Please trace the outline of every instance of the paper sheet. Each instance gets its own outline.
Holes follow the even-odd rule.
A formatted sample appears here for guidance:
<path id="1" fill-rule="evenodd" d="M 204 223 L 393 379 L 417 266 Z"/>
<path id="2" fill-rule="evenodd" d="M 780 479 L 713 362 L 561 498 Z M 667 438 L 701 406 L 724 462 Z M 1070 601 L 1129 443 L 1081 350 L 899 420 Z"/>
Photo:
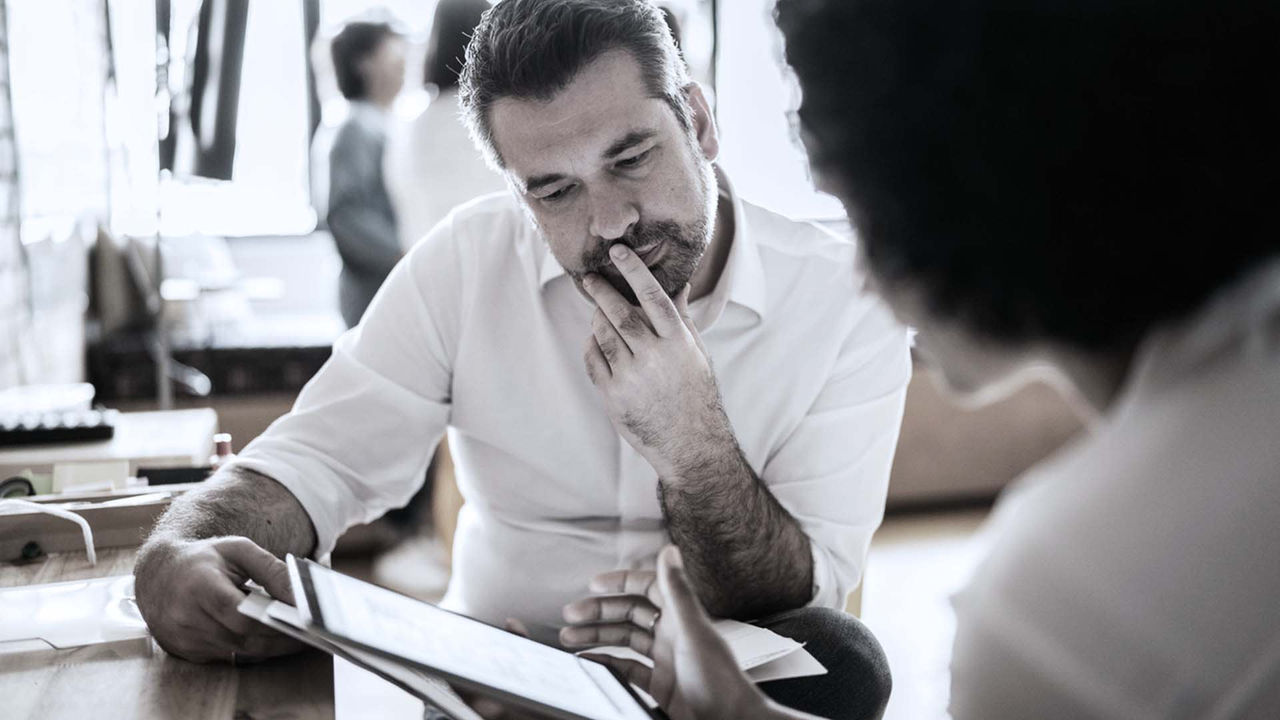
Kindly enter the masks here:
<path id="1" fill-rule="evenodd" d="M 120 576 L 0 589 L 0 653 L 26 651 L 34 649 L 60 649 L 146 637 L 148 630 L 137 608 L 133 595 L 134 577 Z"/>
<path id="2" fill-rule="evenodd" d="M 798 642 L 767 629 L 733 620 L 722 619 L 714 622 L 713 626 L 729 646 L 738 665 L 753 681 L 759 683 L 768 681 L 826 674 L 827 670 Z M 586 652 L 606 654 L 637 661 L 652 667 L 652 661 L 629 648 L 620 647 L 595 648 Z"/>

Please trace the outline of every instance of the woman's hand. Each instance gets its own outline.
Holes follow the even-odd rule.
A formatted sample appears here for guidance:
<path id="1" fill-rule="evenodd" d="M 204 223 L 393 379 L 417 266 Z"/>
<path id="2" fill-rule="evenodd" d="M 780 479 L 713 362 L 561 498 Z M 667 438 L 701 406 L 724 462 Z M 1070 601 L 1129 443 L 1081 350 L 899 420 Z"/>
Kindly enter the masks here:
<path id="1" fill-rule="evenodd" d="M 652 640 L 632 638 L 629 631 L 625 644 L 653 658 L 653 669 L 641 663 L 605 655 L 587 654 L 591 658 L 612 667 L 655 699 L 673 720 L 698 720 L 731 717 L 746 720 L 778 717 L 767 699 L 740 669 L 728 646 L 716 631 L 687 580 L 678 548 L 669 545 L 659 554 L 655 583 L 632 582 L 627 588 L 627 573 L 610 573 L 621 581 L 621 586 L 612 589 L 614 593 L 641 592 L 637 595 L 623 595 L 634 598 L 635 611 L 621 613 L 640 620 L 646 626 L 655 609 L 657 619 L 652 625 Z"/>

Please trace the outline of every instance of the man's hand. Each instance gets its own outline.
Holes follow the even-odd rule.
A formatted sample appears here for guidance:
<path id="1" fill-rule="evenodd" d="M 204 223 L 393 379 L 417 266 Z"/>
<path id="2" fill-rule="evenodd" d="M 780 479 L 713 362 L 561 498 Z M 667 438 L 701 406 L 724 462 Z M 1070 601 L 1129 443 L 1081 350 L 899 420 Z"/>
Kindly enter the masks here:
<path id="1" fill-rule="evenodd" d="M 739 447 L 724 409 L 708 356 L 688 313 L 688 285 L 672 301 L 639 257 L 624 245 L 614 244 L 609 255 L 641 305 L 635 308 L 602 276 L 587 274 L 582 285 L 597 305 L 585 358 L 588 374 L 600 392 L 614 427 L 659 474 L 659 500 L 670 536 L 688 558 L 688 570 L 702 600 L 719 615 L 736 618 L 760 617 L 804 605 L 813 594 L 811 549 L 808 536 L 756 474 Z"/>
<path id="2" fill-rule="evenodd" d="M 585 355 L 588 374 L 603 396 L 607 411 L 618 432 L 666 479 L 678 478 L 684 465 L 707 465 L 708 456 L 736 457 L 737 446 L 721 404 L 719 392 L 708 357 L 688 313 L 688 285 L 673 302 L 640 258 L 625 245 L 615 244 L 609 253 L 613 262 L 639 299 L 640 308 L 631 305 L 603 276 L 588 274 L 582 284 L 597 306 Z"/>
<path id="3" fill-rule="evenodd" d="M 564 607 L 562 616 L 568 625 L 560 630 L 559 640 L 568 649 L 575 650 L 603 646 L 618 646 L 629 647 L 644 655 L 652 657 L 656 624 L 660 616 L 658 604 L 661 600 L 656 583 L 656 572 L 647 570 L 619 570 L 599 575 L 591 581 L 589 589 L 594 595 L 574 602 Z"/>
<path id="4" fill-rule="evenodd" d="M 249 579 L 259 583 L 275 598 L 293 604 L 293 599 L 285 563 L 244 537 L 220 537 L 193 541 L 154 539 L 144 546 L 135 569 L 135 592 L 139 609 L 153 636 L 167 652 L 194 662 L 229 661 L 255 661 L 296 651 L 304 647 L 301 643 L 254 621 L 238 612 L 236 608 L 245 595 L 244 586 Z"/>
<path id="5" fill-rule="evenodd" d="M 614 573 L 598 578 L 631 579 L 632 587 L 622 587 L 623 592 L 641 591 L 641 595 L 628 595 L 639 608 L 651 603 L 659 613 L 652 637 L 651 652 L 646 652 L 654 661 L 653 669 L 635 661 L 591 654 L 586 655 L 613 668 L 653 697 L 673 720 L 699 720 L 731 717 L 746 720 L 757 720 L 790 717 L 770 703 L 739 668 L 728 646 L 715 630 L 685 576 L 680 554 L 676 546 L 668 546 L 660 553 L 655 581 L 643 587 L 644 575 Z M 577 628 L 570 627 L 561 635 L 577 638 Z M 576 603 L 565 608 L 567 618 L 571 607 L 580 609 Z M 631 647 L 642 652 L 643 643 Z"/>

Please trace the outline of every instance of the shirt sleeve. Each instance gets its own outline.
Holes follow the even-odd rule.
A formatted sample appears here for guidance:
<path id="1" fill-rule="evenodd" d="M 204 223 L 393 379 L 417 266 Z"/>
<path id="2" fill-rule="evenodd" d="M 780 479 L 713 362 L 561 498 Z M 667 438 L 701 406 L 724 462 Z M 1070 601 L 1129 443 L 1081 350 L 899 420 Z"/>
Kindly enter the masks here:
<path id="1" fill-rule="evenodd" d="M 276 479 L 295 495 L 309 515 L 317 533 L 316 557 L 327 554 L 345 528 L 375 519 L 391 508 L 403 506 L 424 481 L 427 465 L 449 422 L 452 369 L 461 321 L 463 283 L 451 220 L 447 218 L 393 271 L 372 302 L 362 322 L 339 338 L 328 361 L 302 390 L 292 410 L 250 443 L 233 463 Z"/>
<path id="2" fill-rule="evenodd" d="M 813 406 L 763 468 L 762 477 L 779 502 L 791 512 L 810 539 L 813 560 L 814 592 L 809 605 L 842 608 L 848 595 L 860 582 L 870 539 L 882 520 L 891 468 L 903 414 L 907 384 L 911 375 L 908 333 L 878 300 L 867 299 L 868 309 L 855 321 Z"/>

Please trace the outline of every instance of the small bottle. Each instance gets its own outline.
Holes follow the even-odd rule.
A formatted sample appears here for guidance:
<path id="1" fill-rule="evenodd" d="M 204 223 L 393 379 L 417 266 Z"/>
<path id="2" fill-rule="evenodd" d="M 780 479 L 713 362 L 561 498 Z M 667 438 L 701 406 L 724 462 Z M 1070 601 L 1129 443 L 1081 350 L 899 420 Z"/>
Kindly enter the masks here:
<path id="1" fill-rule="evenodd" d="M 218 433 L 213 436 L 215 449 L 215 453 L 211 456 L 210 461 L 211 470 L 215 472 L 221 467 L 233 460 L 236 457 L 232 451 L 232 436 L 228 433 Z"/>

